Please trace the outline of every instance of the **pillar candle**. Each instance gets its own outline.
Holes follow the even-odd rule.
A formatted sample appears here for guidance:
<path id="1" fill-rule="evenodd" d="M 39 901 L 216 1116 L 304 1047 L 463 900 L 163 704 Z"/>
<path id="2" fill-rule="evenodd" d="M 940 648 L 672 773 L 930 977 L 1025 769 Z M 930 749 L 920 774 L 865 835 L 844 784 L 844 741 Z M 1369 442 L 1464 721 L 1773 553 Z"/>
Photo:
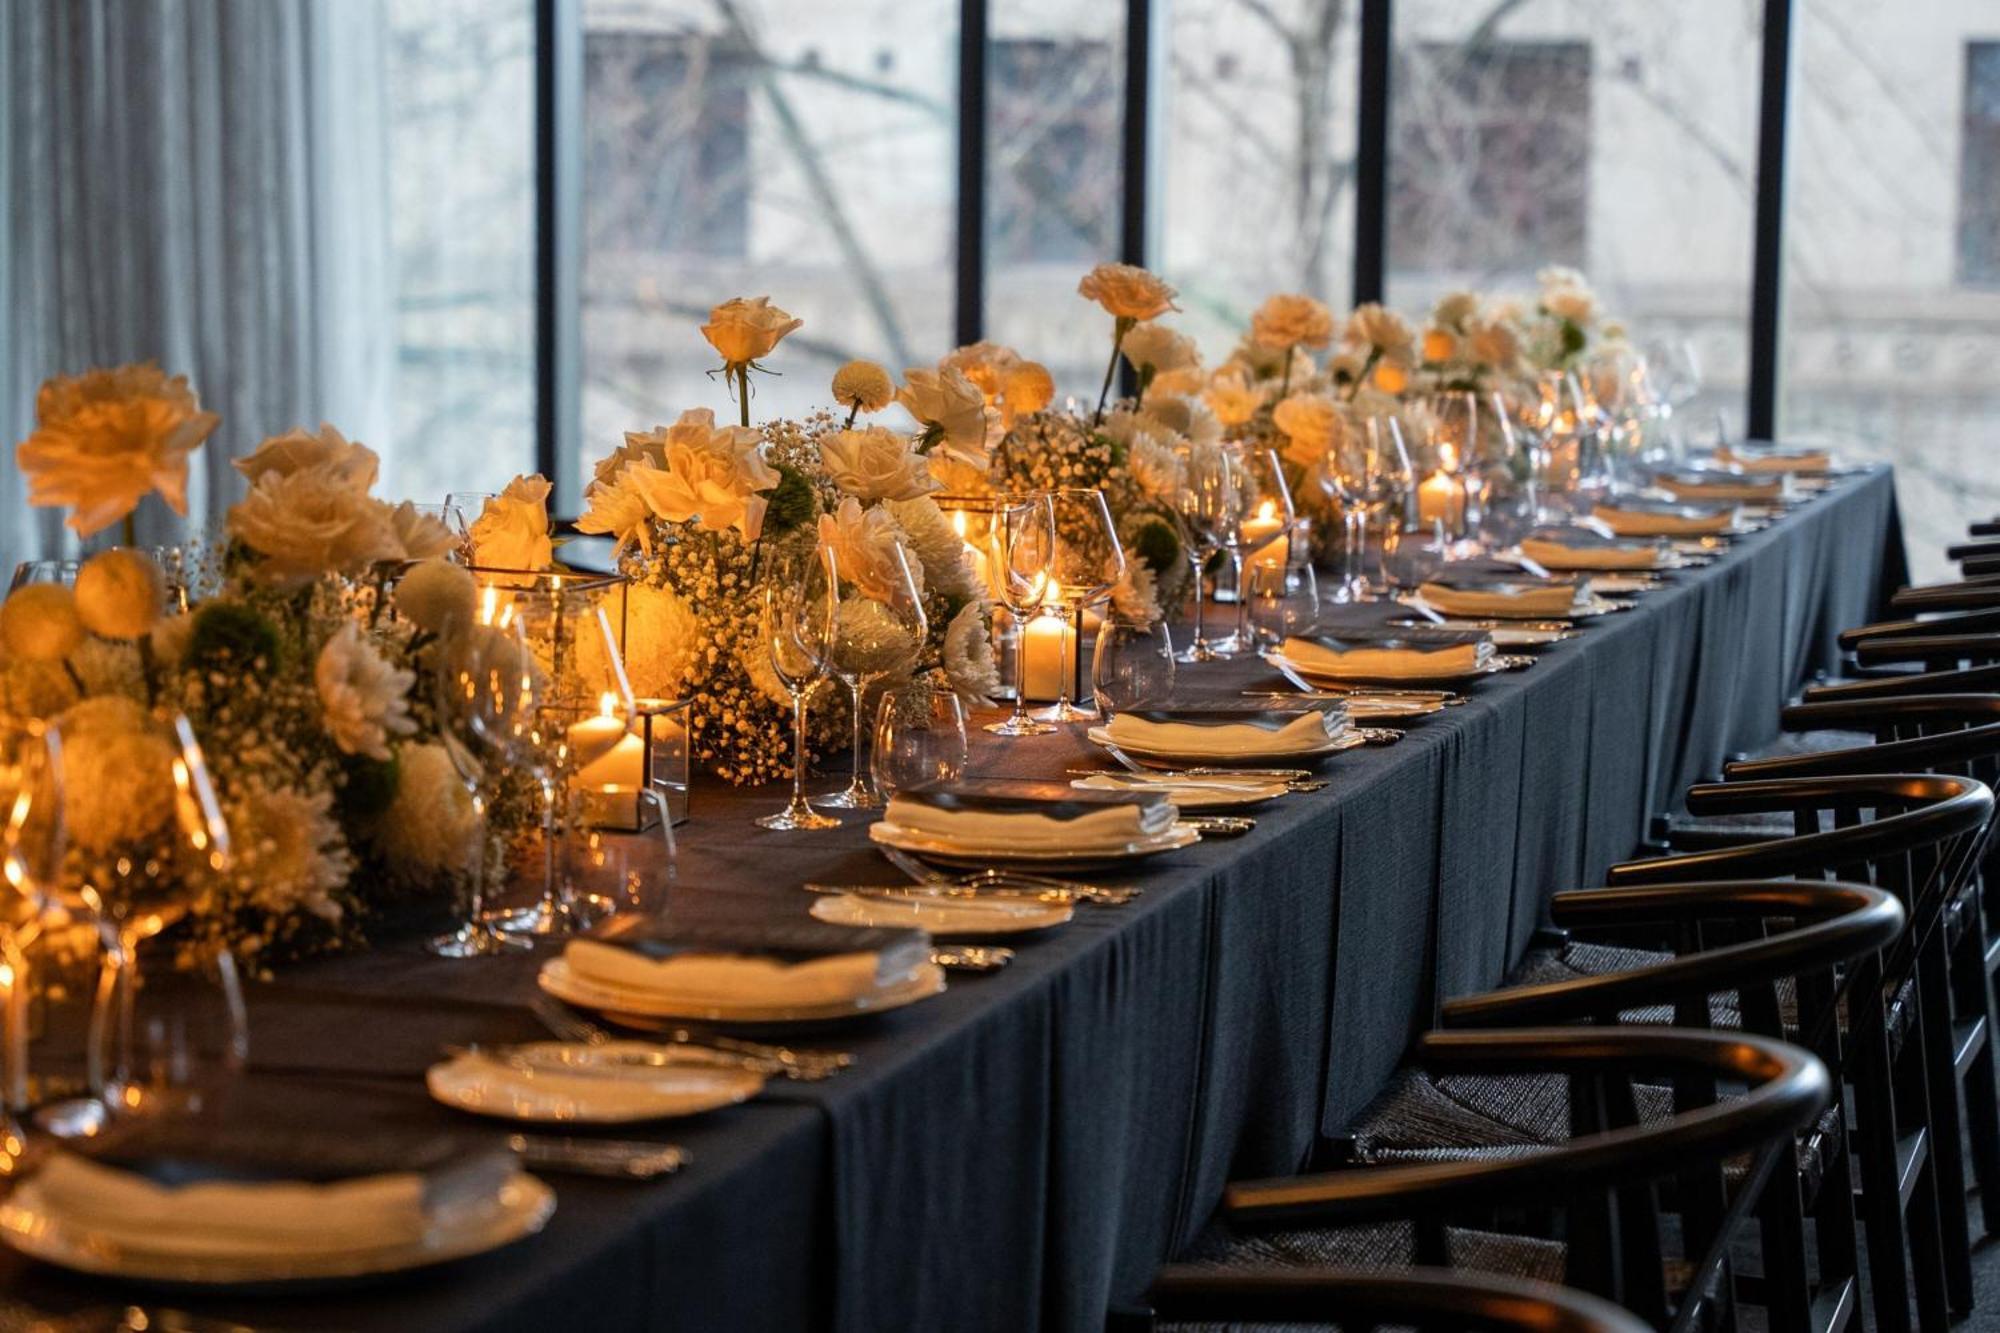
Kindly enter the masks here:
<path id="1" fill-rule="evenodd" d="M 1023 632 L 1021 651 L 1022 672 L 1021 691 L 1027 699 L 1035 701 L 1053 701 L 1061 696 L 1066 655 L 1074 649 L 1075 635 L 1066 617 L 1058 613 L 1039 615 L 1028 622 Z"/>

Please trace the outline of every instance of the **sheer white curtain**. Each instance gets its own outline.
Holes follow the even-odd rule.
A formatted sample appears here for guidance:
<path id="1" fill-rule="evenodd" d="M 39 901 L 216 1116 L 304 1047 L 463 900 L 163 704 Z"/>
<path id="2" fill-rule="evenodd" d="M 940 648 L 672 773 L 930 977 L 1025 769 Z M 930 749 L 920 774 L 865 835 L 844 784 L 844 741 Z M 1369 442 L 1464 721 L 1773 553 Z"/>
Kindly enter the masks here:
<path id="1" fill-rule="evenodd" d="M 11 447 L 32 428 L 34 388 L 46 375 L 147 358 L 191 378 L 206 408 L 223 414 L 223 424 L 196 457 L 189 522 L 200 524 L 242 493 L 229 461 L 272 432 L 332 419 L 353 438 L 386 443 L 391 425 L 394 332 L 382 70 L 384 66 L 382 0 L 7 0 L 0 23 L 0 203 L 7 220 L 8 248 L 0 279 L 0 425 L 9 453 L 0 473 L 0 561 L 52 553 L 65 543 L 58 513 L 27 510 Z M 142 542 L 174 540 L 182 528 L 156 499 L 139 510 Z"/>

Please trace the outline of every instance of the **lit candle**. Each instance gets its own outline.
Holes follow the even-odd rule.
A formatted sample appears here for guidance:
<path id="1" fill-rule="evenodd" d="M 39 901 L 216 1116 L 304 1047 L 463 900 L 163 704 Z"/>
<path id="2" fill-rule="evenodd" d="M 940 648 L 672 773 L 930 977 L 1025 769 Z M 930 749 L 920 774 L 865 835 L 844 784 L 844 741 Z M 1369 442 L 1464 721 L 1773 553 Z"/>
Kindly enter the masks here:
<path id="1" fill-rule="evenodd" d="M 581 787 L 637 786 L 643 779 L 643 744 L 637 736 L 629 733 L 626 723 L 615 714 L 616 696 L 607 692 L 601 697 L 599 714 L 572 725 L 568 730 L 567 737 L 573 761 L 577 768 L 575 783 Z"/>
<path id="2" fill-rule="evenodd" d="M 990 564 L 987 556 L 980 546 L 968 539 L 968 526 L 966 512 L 961 509 L 952 511 L 952 517 L 955 533 L 964 545 L 969 563 L 980 586 L 988 588 L 992 593 L 992 582 Z"/>
<path id="3" fill-rule="evenodd" d="M 1465 483 L 1439 469 L 1421 483 L 1418 494 L 1418 518 L 1426 528 L 1442 520 L 1448 532 L 1457 533 L 1463 526 L 1466 504 Z"/>
<path id="4" fill-rule="evenodd" d="M 1058 612 L 1038 616 L 1028 622 L 1023 632 L 1021 648 L 1021 692 L 1028 700 L 1051 701 L 1061 698 L 1065 663 L 1075 644 L 1075 636 L 1067 617 Z"/>
<path id="5" fill-rule="evenodd" d="M 1275 502 L 1268 499 L 1262 502 L 1256 514 L 1242 524 L 1242 538 L 1244 547 L 1249 554 L 1252 567 L 1279 569 L 1285 568 L 1288 544 L 1283 538 L 1286 524 L 1278 513 Z"/>

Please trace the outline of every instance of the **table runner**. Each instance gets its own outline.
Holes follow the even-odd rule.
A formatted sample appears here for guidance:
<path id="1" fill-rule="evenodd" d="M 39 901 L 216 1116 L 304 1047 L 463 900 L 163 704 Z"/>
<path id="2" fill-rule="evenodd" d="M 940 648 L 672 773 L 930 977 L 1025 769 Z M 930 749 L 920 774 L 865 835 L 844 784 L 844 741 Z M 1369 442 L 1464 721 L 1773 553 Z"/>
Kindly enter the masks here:
<path id="1" fill-rule="evenodd" d="M 371 1287 L 290 1300 L 174 1299 L 173 1304 L 283 1328 L 1099 1328 L 1108 1302 L 1139 1293 L 1160 1261 L 1201 1227 L 1227 1179 L 1294 1171 L 1375 1092 L 1441 997 L 1491 986 L 1531 935 L 1551 891 L 1592 882 L 1686 785 L 1775 733 L 1778 704 L 1812 671 L 1832 663 L 1832 634 L 1872 616 L 1901 551 L 1888 472 L 1850 478 L 1716 561 L 1542 654 L 1535 668 L 1481 682 L 1469 704 L 1413 725 L 1400 745 L 1349 752 L 1327 764 L 1328 789 L 1269 806 L 1248 838 L 1204 844 L 1153 863 L 1133 906 L 1088 910 L 995 976 L 955 979 L 945 996 L 829 1038 L 858 1054 L 858 1067 L 823 1085 L 779 1084 L 752 1104 L 639 1132 L 688 1146 L 694 1166 L 662 1184 L 626 1185 L 555 1176 L 560 1208 L 543 1237 L 501 1254 Z M 375 953 L 302 966 L 252 997 L 254 1066 L 231 1113 L 365 1133 L 376 1124 L 504 1133 L 428 1103 L 414 1074 L 444 1043 L 539 1036 L 525 1009 L 533 958 L 440 962 L 391 943 Z M 895 881 L 857 824 L 828 834 L 771 834 L 748 823 L 780 797 L 702 787 L 683 844 L 677 895 L 731 895 L 803 910 L 803 878 Z M 974 777 L 1046 777 L 1092 753 L 1078 735 L 974 743 Z M 105 1288 L 6 1259 L 3 1274 L 14 1296 L 56 1310 L 103 1302 Z M 1187 677 L 1225 695 L 1275 678 L 1259 665 L 1234 664 Z M 288 1076 L 285 1066 L 334 1063 L 402 1078 Z"/>

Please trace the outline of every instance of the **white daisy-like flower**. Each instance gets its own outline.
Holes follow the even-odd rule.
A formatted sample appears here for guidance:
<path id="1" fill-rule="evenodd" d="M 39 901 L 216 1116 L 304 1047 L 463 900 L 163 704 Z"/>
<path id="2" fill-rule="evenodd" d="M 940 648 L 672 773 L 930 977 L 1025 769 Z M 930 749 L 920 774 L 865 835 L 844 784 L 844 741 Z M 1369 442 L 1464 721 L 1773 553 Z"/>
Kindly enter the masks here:
<path id="1" fill-rule="evenodd" d="M 970 600 L 979 598 L 983 593 L 963 540 L 944 513 L 930 496 L 924 496 L 913 500 L 885 502 L 885 506 L 903 533 L 907 549 L 922 566 L 921 575 L 923 585 L 951 598 Z"/>
<path id="2" fill-rule="evenodd" d="M 999 673 L 982 606 L 970 602 L 955 615 L 946 630 L 942 648 L 943 667 L 953 689 L 969 707 L 987 707 L 1000 688 Z"/>
<path id="3" fill-rule="evenodd" d="M 249 790 L 230 812 L 232 844 L 245 877 L 255 881 L 268 909 L 282 911 L 296 906 L 327 921 L 338 921 L 344 909 L 333 895 L 345 885 L 355 865 L 332 810 L 332 795 L 327 790 L 255 789 Z"/>
<path id="4" fill-rule="evenodd" d="M 416 726 L 410 715 L 408 696 L 415 679 L 414 672 L 393 666 L 362 638 L 357 625 L 349 620 L 324 644 L 315 667 L 315 684 L 321 705 L 323 726 L 343 752 L 385 761 L 389 758 L 388 738 L 412 735 Z"/>

